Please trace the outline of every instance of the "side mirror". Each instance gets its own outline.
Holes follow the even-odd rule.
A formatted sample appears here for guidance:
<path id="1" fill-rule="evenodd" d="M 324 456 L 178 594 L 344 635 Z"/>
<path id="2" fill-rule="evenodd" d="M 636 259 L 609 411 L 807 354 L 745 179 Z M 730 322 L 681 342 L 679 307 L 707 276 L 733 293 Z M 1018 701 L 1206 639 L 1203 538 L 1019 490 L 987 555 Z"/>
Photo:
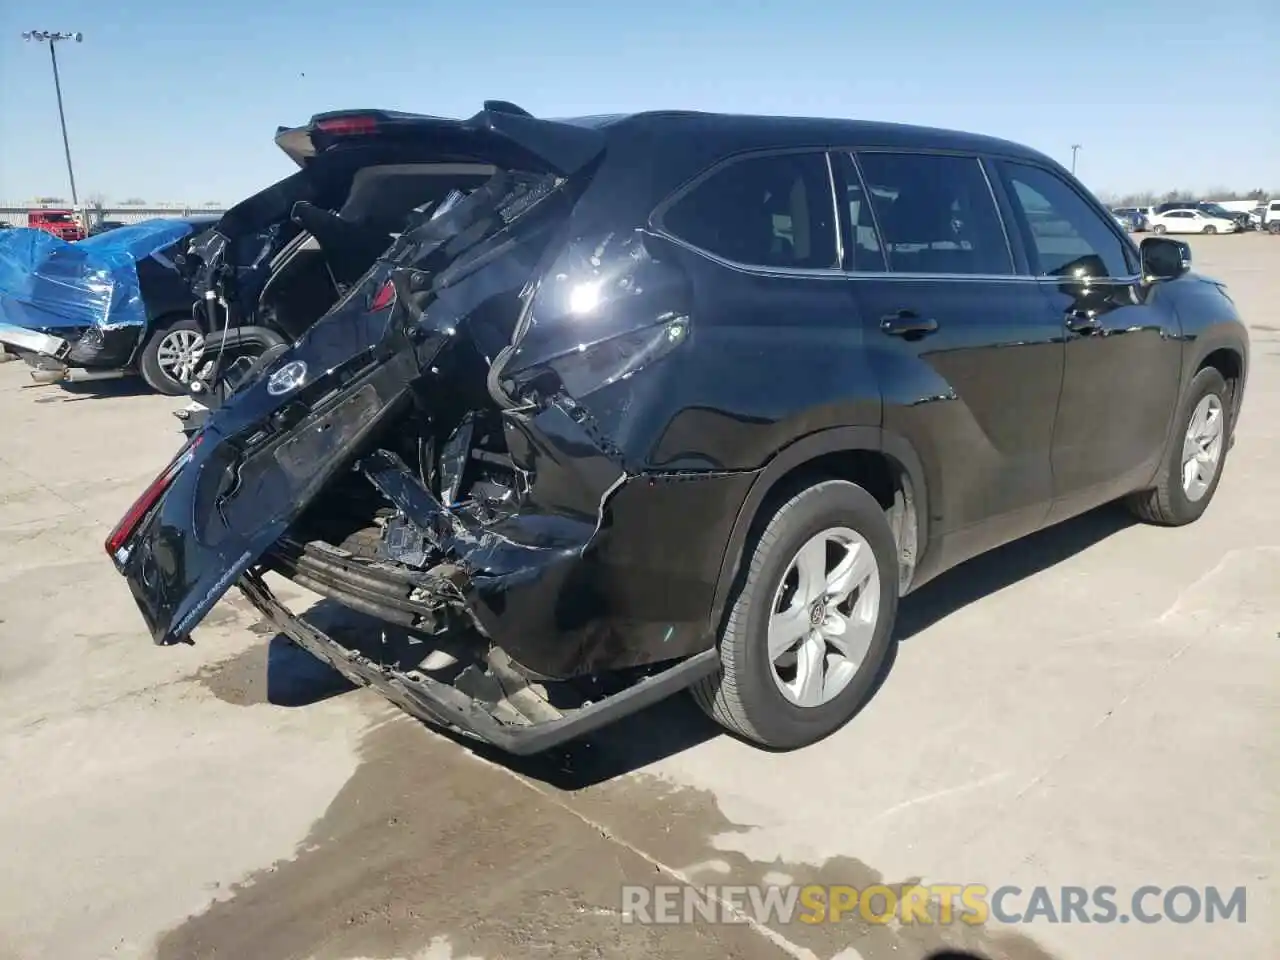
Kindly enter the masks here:
<path id="1" fill-rule="evenodd" d="M 1143 239 L 1140 246 L 1141 266 L 1143 278 L 1148 281 L 1178 279 L 1190 270 L 1192 259 L 1190 247 L 1184 242 L 1165 237 L 1148 237 Z"/>

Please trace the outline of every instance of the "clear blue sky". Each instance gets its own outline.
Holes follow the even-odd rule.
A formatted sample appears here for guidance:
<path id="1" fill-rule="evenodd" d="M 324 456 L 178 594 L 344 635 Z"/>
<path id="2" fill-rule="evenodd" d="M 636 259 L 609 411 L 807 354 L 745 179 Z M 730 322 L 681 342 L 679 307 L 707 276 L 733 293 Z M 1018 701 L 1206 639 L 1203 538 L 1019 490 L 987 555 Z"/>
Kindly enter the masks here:
<path id="1" fill-rule="evenodd" d="M 271 141 L 274 129 L 327 109 L 374 106 L 456 116 L 471 115 L 485 98 L 511 100 L 542 116 L 674 108 L 885 119 L 978 131 L 1021 141 L 1069 163 L 1071 143 L 1083 144 L 1076 170 L 1094 191 L 1232 188 L 1280 190 L 1280 0 L 976 0 L 892 0 L 882 3 L 801 0 L 608 2 L 509 0 L 450 4 L 425 0 L 217 0 L 205 3 L 128 0 L 3 0 L 0 4 L 0 200 L 24 201 L 39 193 L 69 196 L 47 48 L 21 39 L 22 29 L 82 31 L 85 42 L 59 44 L 63 90 L 79 193 L 153 201 L 233 202 L 293 169 Z"/>

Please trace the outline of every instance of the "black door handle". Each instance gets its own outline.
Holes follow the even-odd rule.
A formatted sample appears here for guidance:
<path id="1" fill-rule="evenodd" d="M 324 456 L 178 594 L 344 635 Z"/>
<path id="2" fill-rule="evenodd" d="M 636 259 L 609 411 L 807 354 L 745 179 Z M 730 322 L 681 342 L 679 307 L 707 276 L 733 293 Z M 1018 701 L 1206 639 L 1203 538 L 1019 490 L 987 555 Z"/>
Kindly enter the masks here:
<path id="1" fill-rule="evenodd" d="M 899 309 L 898 313 L 887 315 L 880 320 L 880 328 L 885 334 L 911 339 L 917 339 L 932 333 L 938 329 L 938 322 L 934 319 L 921 317 L 913 311 Z"/>
<path id="2" fill-rule="evenodd" d="M 1095 313 L 1077 309 L 1067 310 L 1065 317 L 1066 328 L 1073 332 L 1083 334 L 1093 334 L 1100 331 L 1100 321 Z"/>

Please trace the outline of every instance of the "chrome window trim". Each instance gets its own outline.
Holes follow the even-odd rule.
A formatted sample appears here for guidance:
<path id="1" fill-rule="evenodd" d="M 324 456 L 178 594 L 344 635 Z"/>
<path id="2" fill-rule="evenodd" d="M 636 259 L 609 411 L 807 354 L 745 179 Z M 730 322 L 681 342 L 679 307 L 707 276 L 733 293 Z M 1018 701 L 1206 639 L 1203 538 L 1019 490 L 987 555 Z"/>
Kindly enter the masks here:
<path id="1" fill-rule="evenodd" d="M 770 266 L 742 263 L 722 257 L 683 239 L 659 227 L 652 227 L 654 234 L 687 250 L 725 267 L 744 273 L 772 276 L 841 279 L 849 275 L 839 267 L 825 268 L 799 268 Z"/>
<path id="2" fill-rule="evenodd" d="M 832 203 L 833 224 L 836 244 L 836 262 L 842 269 L 845 262 L 845 253 L 841 228 L 841 220 L 839 202 L 836 190 L 836 184 L 831 152 L 824 149 L 823 154 L 826 163 L 829 189 Z"/>
<path id="3" fill-rule="evenodd" d="M 1144 283 L 1144 276 L 1140 273 L 1125 277 L 1092 277 L 1078 278 L 1022 273 L 996 274 L 956 274 L 853 270 L 843 269 L 844 255 L 832 154 L 843 153 L 852 165 L 865 196 L 869 197 L 857 153 L 899 154 L 904 153 L 972 159 L 978 163 L 1000 222 L 1011 264 L 1016 266 L 1011 237 L 983 159 L 986 155 L 961 150 L 917 148 L 828 146 L 824 147 L 795 147 L 749 150 L 723 158 L 693 177 L 658 204 L 648 217 L 646 228 L 655 235 L 719 265 L 743 274 L 801 279 L 874 279 L 901 282 L 997 282 L 1001 283 L 1131 285 Z M 662 222 L 662 215 L 706 180 L 728 166 L 749 159 L 798 154 L 822 154 L 826 162 L 838 266 L 827 268 L 793 268 L 743 263 L 723 257 L 688 241 L 669 231 Z M 874 202 L 869 207 L 878 239 L 883 243 Z M 1022 164 L 1053 173 L 1041 164 L 1016 159 Z M 1014 160 L 996 153 L 995 160 Z"/>
<path id="4" fill-rule="evenodd" d="M 868 188 L 856 151 L 846 149 L 840 151 L 845 156 L 855 175 L 863 198 L 860 202 L 865 203 L 870 216 L 880 258 L 884 265 L 884 271 L 849 271 L 850 273 L 885 274 L 892 274 L 890 253 L 885 245 L 883 232 L 880 227 L 876 205 Z"/>
<path id="5" fill-rule="evenodd" d="M 1065 283 L 1109 285 L 1133 285 L 1142 282 L 1142 274 L 1124 278 L 1100 277 L 1078 278 L 1021 274 L 952 274 L 846 270 L 834 268 L 799 268 L 771 267 L 741 263 L 724 258 L 671 234 L 658 230 L 655 234 L 672 243 L 725 267 L 744 273 L 760 275 L 820 279 L 872 279 L 902 282 L 992 282 L 1060 285 Z"/>
<path id="6" fill-rule="evenodd" d="M 988 189 L 988 192 L 1005 240 L 1006 250 L 1011 267 L 1017 269 L 1017 257 L 1015 256 L 1011 238 L 1004 214 L 987 169 L 987 165 L 981 155 L 975 157 Z"/>
<path id="7" fill-rule="evenodd" d="M 1143 282 L 1142 274 L 1124 278 L 1102 277 L 1086 277 L 1080 278 L 1045 275 L 1011 274 L 957 274 L 866 271 L 845 271 L 844 275 L 851 278 L 909 281 L 930 281 L 953 282 L 963 281 L 978 282 L 1011 282 L 1060 285 L 1064 283 L 1110 285 L 1131 285 Z"/>
<path id="8" fill-rule="evenodd" d="M 808 278 L 844 278 L 843 255 L 838 208 L 836 204 L 835 185 L 828 148 L 824 146 L 812 146 L 749 150 L 723 158 L 692 178 L 657 205 L 648 218 L 647 227 L 653 234 L 716 263 L 739 272 L 757 275 Z M 724 169 L 744 161 L 766 157 L 791 155 L 818 155 L 825 163 L 831 207 L 832 226 L 837 266 L 823 268 L 795 268 L 743 263 L 723 257 L 681 238 L 666 228 L 663 219 L 666 212 L 706 181 Z"/>

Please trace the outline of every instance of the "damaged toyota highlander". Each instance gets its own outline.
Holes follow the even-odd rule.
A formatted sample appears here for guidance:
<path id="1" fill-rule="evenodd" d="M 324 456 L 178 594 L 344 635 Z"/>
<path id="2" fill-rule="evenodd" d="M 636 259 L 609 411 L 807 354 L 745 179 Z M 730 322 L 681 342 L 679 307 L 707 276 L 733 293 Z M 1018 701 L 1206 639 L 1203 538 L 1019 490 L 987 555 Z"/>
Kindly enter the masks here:
<path id="1" fill-rule="evenodd" d="M 1249 336 L 1222 284 L 1191 272 L 1189 247 L 1163 236 L 1136 245 L 1089 192 L 1055 161 L 1017 144 L 975 135 L 881 123 L 669 112 L 550 121 L 493 100 L 466 121 L 372 111 L 324 114 L 277 137 L 300 171 L 227 212 L 203 253 L 208 300 L 282 318 L 297 336 L 229 375 L 226 397 L 111 532 L 106 544 L 158 644 L 182 643 L 233 584 L 282 635 L 427 722 L 523 754 L 565 742 L 686 688 L 728 730 L 771 749 L 808 745 L 842 727 L 869 699 L 892 662 L 898 599 L 967 559 L 1117 498 L 1154 524 L 1185 525 L 1204 513 L 1218 486 L 1245 390 Z M 381 624 L 371 643 L 294 614 L 271 591 L 280 576 Z"/>

